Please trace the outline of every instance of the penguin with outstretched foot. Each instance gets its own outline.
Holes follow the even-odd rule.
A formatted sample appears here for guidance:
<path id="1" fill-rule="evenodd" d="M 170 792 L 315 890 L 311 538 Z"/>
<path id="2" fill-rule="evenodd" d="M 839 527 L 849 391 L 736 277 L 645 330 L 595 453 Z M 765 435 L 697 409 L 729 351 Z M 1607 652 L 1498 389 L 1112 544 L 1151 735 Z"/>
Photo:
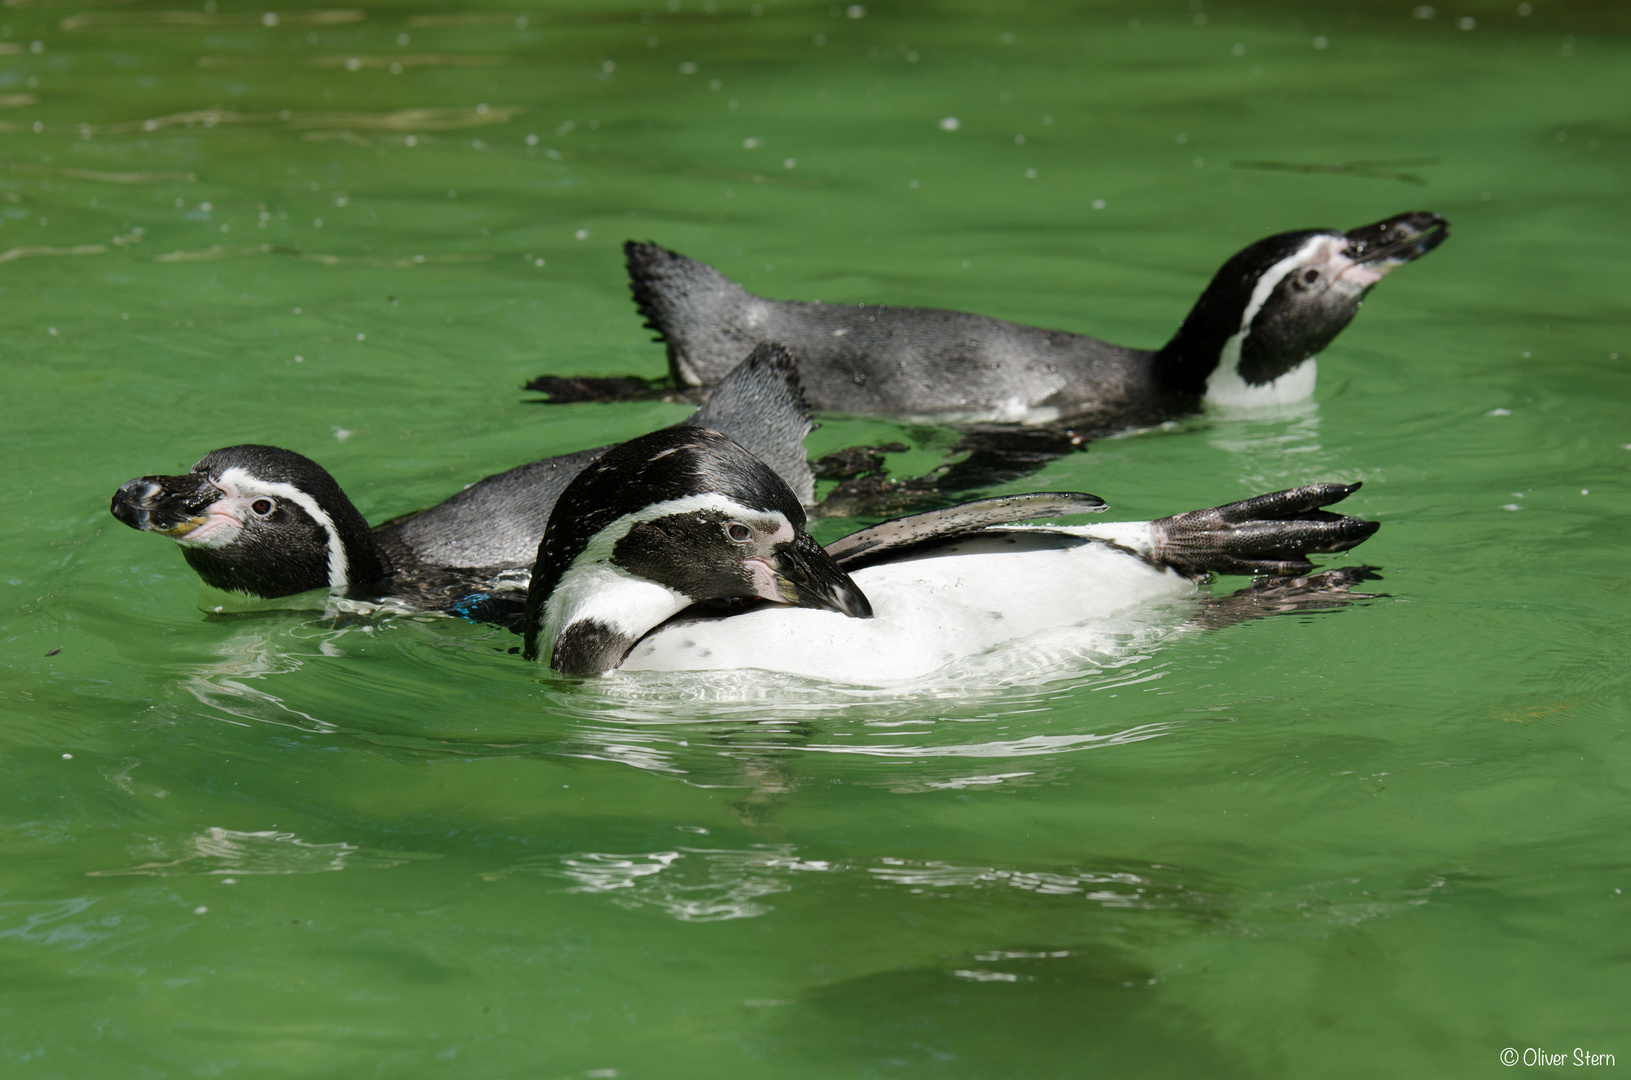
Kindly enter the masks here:
<path id="1" fill-rule="evenodd" d="M 675 427 L 630 441 L 603 456 L 563 491 L 539 548 L 527 599 L 524 654 L 573 677 L 623 670 L 759 669 L 850 683 L 885 684 L 914 680 L 1002 647 L 1022 670 L 1030 658 L 1022 644 L 1114 651 L 1174 605 L 1198 600 L 1196 582 L 1213 573 L 1267 573 L 1281 576 L 1274 610 L 1291 610 L 1299 588 L 1324 604 L 1361 577 L 1314 574 L 1308 554 L 1347 551 L 1373 534 L 1380 524 L 1326 511 L 1360 485 L 1315 484 L 1155 521 L 1072 527 L 1016 527 L 1012 521 L 1101 511 L 1103 500 L 1077 493 L 1011 496 L 948 508 L 871 527 L 819 549 L 805 531 L 804 509 L 771 471 L 720 433 Z M 1298 587 L 1282 575 L 1310 576 Z"/>
<path id="2" fill-rule="evenodd" d="M 140 477 L 123 484 L 111 499 L 111 513 L 132 528 L 169 536 L 181 546 L 186 560 L 211 587 L 271 599 L 322 588 L 357 599 L 394 601 L 397 608 L 442 610 L 480 620 L 513 623 L 519 619 L 523 586 L 556 500 L 572 479 L 607 450 L 606 446 L 541 460 L 480 480 L 435 507 L 370 528 L 327 470 L 296 452 L 270 446 L 239 445 L 210 452 L 185 475 Z M 802 442 L 812 427 L 800 389 L 797 366 L 784 348 L 769 344 L 757 347 L 682 426 L 725 431 L 765 461 L 796 502 L 813 502 L 814 482 Z"/>

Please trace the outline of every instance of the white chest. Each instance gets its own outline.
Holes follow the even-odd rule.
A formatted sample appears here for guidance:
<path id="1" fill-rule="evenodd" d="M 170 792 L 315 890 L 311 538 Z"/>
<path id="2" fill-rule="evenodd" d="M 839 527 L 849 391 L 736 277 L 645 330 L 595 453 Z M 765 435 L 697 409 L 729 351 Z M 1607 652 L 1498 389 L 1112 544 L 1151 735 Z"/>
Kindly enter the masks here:
<path id="1" fill-rule="evenodd" d="M 870 598 L 876 615 L 870 620 L 851 619 L 833 612 L 779 606 L 765 607 L 724 619 L 677 624 L 662 628 L 638 644 L 623 664 L 623 670 L 758 669 L 867 685 L 907 682 L 981 656 L 981 664 L 1023 673 L 1046 655 L 1124 652 L 1131 640 L 1146 641 L 1152 622 L 1172 625 L 1187 613 L 1177 600 L 1194 595 L 1194 586 L 1178 574 L 1152 566 L 1113 547 L 1086 539 L 1091 527 L 1078 529 L 1028 530 L 972 539 L 926 556 L 862 569 L 851 576 Z"/>

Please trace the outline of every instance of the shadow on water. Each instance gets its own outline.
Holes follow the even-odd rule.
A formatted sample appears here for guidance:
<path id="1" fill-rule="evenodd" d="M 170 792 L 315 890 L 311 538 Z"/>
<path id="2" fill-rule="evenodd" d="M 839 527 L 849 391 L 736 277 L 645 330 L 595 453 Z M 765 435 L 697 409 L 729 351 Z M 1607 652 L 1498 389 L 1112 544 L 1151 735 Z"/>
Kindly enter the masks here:
<path id="1" fill-rule="evenodd" d="M 835 1053 L 848 1060 L 844 1074 L 861 1076 L 1080 1077 L 1127 1071 L 1139 1076 L 1224 1077 L 1258 1075 L 1237 1048 L 1208 1037 L 1200 1014 L 1164 998 L 1160 977 L 1123 950 L 1100 944 L 1064 948 L 1021 945 L 947 958 L 940 964 L 877 973 L 813 988 L 788 1006 L 774 1038 L 787 1051 L 832 1064 Z"/>

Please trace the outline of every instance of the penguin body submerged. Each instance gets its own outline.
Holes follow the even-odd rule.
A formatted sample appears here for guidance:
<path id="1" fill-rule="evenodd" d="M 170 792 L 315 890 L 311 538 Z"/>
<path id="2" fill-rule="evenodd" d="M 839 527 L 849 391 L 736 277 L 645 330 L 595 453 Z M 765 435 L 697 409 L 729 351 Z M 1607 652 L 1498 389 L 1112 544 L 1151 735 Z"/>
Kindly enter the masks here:
<path id="1" fill-rule="evenodd" d="M 248 444 L 211 451 L 185 475 L 140 477 L 123 484 L 111 499 L 111 513 L 132 528 L 168 535 L 180 545 L 187 561 L 210 586 L 262 598 L 277 598 L 317 589 L 396 599 L 416 608 L 444 607 L 470 597 L 473 589 L 502 588 L 502 572 L 530 567 L 556 501 L 571 480 L 610 448 L 602 447 L 540 460 L 478 481 L 433 508 L 370 528 L 329 473 L 314 461 L 283 448 Z M 799 387 L 796 365 L 784 349 L 769 344 L 756 349 L 681 426 L 700 425 L 729 431 L 777 467 L 794 500 L 813 501 L 814 482 L 804 456 L 803 439 L 812 426 Z"/>
<path id="2" fill-rule="evenodd" d="M 1324 511 L 1359 485 L 1317 484 L 1155 521 L 1079 527 L 1013 527 L 1013 520 L 1101 510 L 1101 499 L 1070 493 L 999 498 L 876 525 L 819 550 L 808 537 L 798 503 L 775 494 L 774 473 L 753 471 L 750 455 L 709 431 L 672 429 L 626 443 L 580 475 L 562 496 L 539 550 L 527 601 L 526 654 L 572 676 L 610 671 L 756 669 L 872 686 L 910 681 L 1020 640 L 1073 649 L 1108 649 L 1198 603 L 1195 581 L 1212 572 L 1301 574 L 1314 569 L 1306 554 L 1348 550 L 1373 534 L 1378 524 Z"/>
<path id="3" fill-rule="evenodd" d="M 1063 331 L 1030 327 L 975 314 L 934 309 L 776 301 L 754 295 L 710 266 L 653 244 L 628 241 L 625 250 L 634 298 L 647 323 L 667 345 L 671 381 L 681 388 L 712 385 L 748 347 L 768 339 L 784 343 L 799 356 L 807 399 L 817 411 L 945 419 L 970 422 L 1069 423 L 1099 431 L 1150 425 L 1198 410 L 1205 401 L 1249 405 L 1302 400 L 1313 393 L 1316 355 L 1350 322 L 1368 290 L 1389 271 L 1434 249 L 1448 235 L 1446 220 L 1429 212 L 1408 212 L 1352 231 L 1306 230 L 1266 237 L 1237 253 L 1218 271 L 1173 338 L 1159 350 L 1134 349 Z M 528 386 L 548 392 L 568 381 L 545 376 Z"/>

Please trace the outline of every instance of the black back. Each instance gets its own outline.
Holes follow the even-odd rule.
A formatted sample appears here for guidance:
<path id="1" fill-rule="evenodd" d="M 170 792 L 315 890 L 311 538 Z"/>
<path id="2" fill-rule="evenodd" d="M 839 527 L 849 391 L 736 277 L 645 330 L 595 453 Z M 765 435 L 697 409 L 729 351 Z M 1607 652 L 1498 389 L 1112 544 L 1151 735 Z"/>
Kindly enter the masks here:
<path id="1" fill-rule="evenodd" d="M 426 564 L 463 567 L 526 566 L 533 560 L 557 499 L 584 468 L 607 452 L 604 446 L 530 463 L 481 480 L 427 511 L 381 525 L 382 542 Z M 678 425 L 721 430 L 772 467 L 804 502 L 814 502 L 814 482 L 802 444 L 812 426 L 802 393 L 796 361 L 786 348 L 773 342 L 759 345 L 714 389 L 706 404 Z"/>

